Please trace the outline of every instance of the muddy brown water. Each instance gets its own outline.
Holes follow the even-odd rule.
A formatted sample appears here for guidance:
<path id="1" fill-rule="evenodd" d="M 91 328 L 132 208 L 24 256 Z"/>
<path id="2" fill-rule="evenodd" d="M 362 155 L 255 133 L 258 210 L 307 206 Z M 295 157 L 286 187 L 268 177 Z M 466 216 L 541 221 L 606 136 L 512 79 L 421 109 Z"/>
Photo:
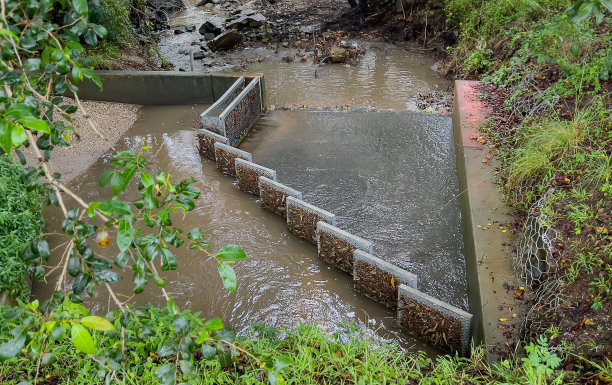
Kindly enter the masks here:
<path id="1" fill-rule="evenodd" d="M 340 330 L 338 323 L 353 322 L 379 340 L 396 341 L 405 347 L 435 352 L 407 336 L 397 328 L 394 312 L 354 292 L 351 277 L 330 267 L 318 259 L 316 247 L 297 239 L 288 231 L 285 223 L 280 217 L 262 209 L 256 197 L 237 191 L 233 178 L 221 176 L 212 162 L 202 161 L 193 144 L 194 131 L 190 128 L 193 115 L 204 110 L 206 106 L 149 106 L 143 108 L 137 121 L 122 138 L 116 147 L 118 151 L 126 149 L 137 151 L 144 145 L 150 145 L 154 148 L 148 156 L 150 170 L 154 172 L 161 169 L 170 173 L 175 182 L 193 175 L 202 191 L 195 211 L 184 216 L 174 215 L 174 221 L 187 231 L 200 226 L 211 244 L 210 249 L 213 253 L 226 244 L 240 244 L 249 257 L 235 266 L 239 282 L 236 294 L 229 293 L 223 288 L 214 263 L 205 255 L 191 251 L 184 247 L 176 251 L 178 259 L 178 270 L 164 273 L 168 290 L 179 305 L 202 312 L 203 317 L 220 317 L 239 332 L 245 332 L 249 325 L 261 322 L 271 326 L 290 329 L 299 326 L 300 322 L 319 325 L 330 332 Z M 109 190 L 98 187 L 98 177 L 110 168 L 111 153 L 107 153 L 70 186 L 87 201 L 98 201 L 112 198 Z M 131 298 L 130 302 L 138 304 L 163 304 L 160 291 L 152 282 L 144 293 Z M 108 295 L 100 289 L 92 298 L 86 298 L 86 304 L 98 312 L 108 310 L 109 304 Z M 123 272 L 124 279 L 114 285 L 123 298 L 132 297 L 132 271 Z M 49 210 L 46 214 L 48 229 L 60 228 L 62 219 L 60 210 Z M 50 287 L 36 282 L 33 289 L 35 296 L 42 299 L 49 295 Z M 58 248 L 52 257 L 56 262 L 61 254 Z M 105 254 L 113 256 L 116 250 L 106 249 Z M 132 198 L 137 196 L 133 188 L 127 195 Z M 96 252 L 103 251 L 94 246 Z"/>
<path id="2" fill-rule="evenodd" d="M 311 108 L 334 107 L 369 107 L 379 109 L 389 109 L 401 111 L 417 109 L 413 99 L 419 94 L 428 94 L 434 90 L 443 91 L 452 91 L 452 83 L 442 78 L 431 68 L 434 64 L 434 60 L 418 52 L 410 52 L 390 44 L 366 42 L 357 40 L 348 40 L 347 44 L 357 44 L 365 48 L 365 54 L 357 65 L 329 64 L 315 65 L 311 63 L 266 61 L 246 65 L 246 72 L 264 73 L 268 106 L 283 107 L 301 106 L 305 105 Z M 278 55 L 283 56 L 293 51 L 281 50 Z M 265 55 L 264 50 L 259 55 Z"/>

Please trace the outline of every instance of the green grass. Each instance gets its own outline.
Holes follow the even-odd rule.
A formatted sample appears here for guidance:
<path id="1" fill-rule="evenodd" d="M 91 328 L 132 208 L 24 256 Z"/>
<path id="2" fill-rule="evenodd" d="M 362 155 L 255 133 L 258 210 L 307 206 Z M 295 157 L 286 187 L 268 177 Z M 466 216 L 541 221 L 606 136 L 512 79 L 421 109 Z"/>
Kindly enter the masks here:
<path id="1" fill-rule="evenodd" d="M 3 154 L 0 158 L 0 264 L 0 290 L 5 290 L 13 296 L 26 298 L 29 294 L 29 288 L 26 284 L 26 276 L 30 270 L 19 256 L 19 252 L 33 239 L 41 234 L 44 224 L 42 216 L 43 199 L 39 188 L 26 186 L 21 180 L 22 166 L 13 162 L 10 157 Z"/>
<path id="2" fill-rule="evenodd" d="M 558 370 L 562 359 L 549 349 L 545 338 L 541 338 L 537 343 L 528 345 L 528 358 L 505 360 L 491 367 L 486 362 L 483 347 L 475 348 L 471 357 L 443 356 L 433 359 L 422 353 L 408 353 L 393 345 L 375 345 L 350 325 L 344 325 L 343 331 L 330 335 L 315 326 L 303 325 L 292 331 L 282 331 L 254 324 L 248 337 L 238 338 L 235 345 L 258 358 L 259 362 L 243 353 L 234 363 L 223 365 L 217 360 L 203 360 L 194 362 L 197 376 L 190 383 L 207 384 L 255 384 L 268 383 L 267 375 L 260 363 L 273 361 L 282 357 L 287 366 L 280 372 L 286 384 L 448 384 L 545 384 L 555 379 L 557 384 L 574 383 L 574 373 Z M 75 351 L 68 340 L 45 348 L 44 352 L 53 354 L 57 360 L 39 368 L 38 380 L 47 378 L 66 384 L 103 384 L 106 371 L 102 366 L 112 366 L 116 374 L 111 383 L 124 384 L 159 384 L 153 372 L 168 361 L 159 357 L 153 346 L 138 346 L 131 344 L 129 335 L 143 330 L 131 322 L 125 331 L 125 353 L 122 360 L 97 362 L 90 357 Z M 19 357 L 0 364 L 0 380 L 3 384 L 14 385 L 25 379 L 33 379 L 36 375 L 36 360 L 28 357 Z M 164 325 L 163 309 L 149 307 L 139 310 L 149 313 L 159 324 L 152 335 L 161 341 L 170 336 L 173 329 Z M 93 333 L 94 339 L 104 346 L 122 347 L 121 333 Z M 0 325 L 0 342 L 10 339 L 10 327 L 4 323 Z M 609 375 L 610 367 L 604 366 L 587 375 Z M 185 311 L 182 315 L 192 322 L 197 315 Z M 188 381 L 179 373 L 177 381 Z"/>

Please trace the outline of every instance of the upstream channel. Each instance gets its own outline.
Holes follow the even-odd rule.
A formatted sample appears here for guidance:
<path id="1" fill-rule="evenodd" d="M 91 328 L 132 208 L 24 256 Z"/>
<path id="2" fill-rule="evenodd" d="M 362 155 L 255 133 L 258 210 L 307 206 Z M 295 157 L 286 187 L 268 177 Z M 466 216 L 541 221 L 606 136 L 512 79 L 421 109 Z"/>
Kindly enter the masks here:
<path id="1" fill-rule="evenodd" d="M 273 111 L 264 117 L 240 148 L 252 152 L 255 161 L 278 171 L 281 182 L 302 190 L 305 199 L 338 215 L 338 225 L 375 243 L 374 254 L 418 274 L 423 291 L 467 310 L 463 248 L 460 232 L 458 196 L 450 115 L 377 110 L 405 107 L 407 97 L 399 93 L 385 99 L 386 92 L 376 89 L 377 80 L 370 85 L 374 92 L 355 96 L 350 105 L 364 108 L 340 111 L 329 110 Z M 330 332 L 341 330 L 340 323 L 353 322 L 360 328 L 382 340 L 396 341 L 408 349 L 433 351 L 400 331 L 396 324 L 395 313 L 354 292 L 351 277 L 330 267 L 318 259 L 316 247 L 294 238 L 280 218 L 262 209 L 256 198 L 238 191 L 232 178 L 223 176 L 216 171 L 215 164 L 201 159 L 194 145 L 193 120 L 208 106 L 202 105 L 144 106 L 136 122 L 119 141 L 116 148 L 137 151 L 145 144 L 154 147 L 148 156 L 152 171 L 165 170 L 177 181 L 193 175 L 202 191 L 196 211 L 183 218 L 177 214 L 174 221 L 187 231 L 200 226 L 211 243 L 211 253 L 229 243 L 242 245 L 249 257 L 235 266 L 239 282 L 236 294 L 227 294 L 218 278 L 214 261 L 186 249 L 178 252 L 178 271 L 166 273 L 167 289 L 179 304 L 203 313 L 203 317 L 222 317 L 226 324 L 243 333 L 254 322 L 288 329 L 314 322 Z M 111 152 L 100 158 L 72 187 L 88 201 L 111 199 L 110 191 L 98 187 L 99 176 L 110 167 Z M 430 92 L 436 87 L 409 71 L 398 71 L 399 75 L 391 74 L 385 82 L 409 89 L 411 84 L 430 84 Z M 160 292 L 153 285 L 144 293 L 130 300 L 136 304 L 161 303 Z M 363 82 L 372 71 L 355 72 L 354 68 L 333 68 L 347 81 Z M 282 99 L 275 90 L 281 89 L 286 78 L 266 76 L 270 100 Z M 108 300 L 104 294 L 97 294 L 86 303 L 100 312 L 108 309 Z M 310 92 L 333 96 L 337 82 L 318 83 Z M 129 299 L 132 291 L 130 271 L 126 271 L 124 280 L 118 284 L 118 290 Z M 49 228 L 61 227 L 61 213 L 50 211 L 46 215 Z M 410 54 L 390 46 L 382 47 L 410 63 Z M 49 290 L 45 285 L 35 284 L 34 293 L 42 299 Z M 386 63 L 383 55 L 375 64 L 382 72 Z M 331 105 L 327 100 L 319 99 L 318 106 Z M 427 75 L 434 80 L 433 70 Z M 266 72 L 274 69 L 258 68 Z"/>

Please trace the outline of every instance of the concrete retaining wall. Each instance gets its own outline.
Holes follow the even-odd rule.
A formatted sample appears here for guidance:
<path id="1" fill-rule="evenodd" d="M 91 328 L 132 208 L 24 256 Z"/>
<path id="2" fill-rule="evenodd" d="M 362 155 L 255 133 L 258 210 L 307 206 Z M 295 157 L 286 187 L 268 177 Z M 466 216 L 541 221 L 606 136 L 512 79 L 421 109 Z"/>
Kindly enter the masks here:
<path id="1" fill-rule="evenodd" d="M 355 290 L 384 305 L 391 309 L 396 308 L 398 303 L 398 287 L 402 284 L 416 288 L 418 284 L 418 280 L 417 276 L 392 264 L 363 251 L 359 250 L 355 250 L 354 255 L 354 264 L 353 277 Z"/>
<path id="2" fill-rule="evenodd" d="M 286 197 L 293 197 L 298 199 L 302 199 L 302 193 L 283 184 L 279 183 L 264 176 L 259 178 L 259 187 L 261 202 L 263 208 L 280 216 L 286 220 L 287 216 L 286 201 Z"/>
<path id="3" fill-rule="evenodd" d="M 513 298 L 513 290 L 506 290 L 503 285 L 520 286 L 512 268 L 512 233 L 492 227 L 484 232 L 482 228 L 489 223 L 513 223 L 514 219 L 510 214 L 511 210 L 504 203 L 495 180 L 494 172 L 500 163 L 487 145 L 483 145 L 476 140 L 482 135 L 478 129 L 478 125 L 485 120 L 489 113 L 478 96 L 478 82 L 468 81 L 455 81 L 455 88 L 453 124 L 460 190 L 461 207 L 470 311 L 475 317 L 472 323 L 472 335 L 478 342 L 483 341 L 487 349 L 487 357 L 491 363 L 498 359 L 496 346 L 504 349 L 507 338 L 503 334 L 506 325 L 500 324 L 499 318 L 513 319 L 515 314 L 521 314 L 524 306 Z M 488 160 L 487 155 L 492 155 L 492 159 Z"/>
<path id="4" fill-rule="evenodd" d="M 239 158 L 235 158 L 235 170 L 238 183 L 238 188 L 242 191 L 255 195 L 260 195 L 259 182 L 259 177 L 265 177 L 276 182 L 276 171 L 259 165 L 249 161 Z"/>
<path id="5" fill-rule="evenodd" d="M 293 197 L 286 197 L 287 211 L 287 224 L 291 232 L 298 237 L 314 244 L 317 244 L 317 222 L 322 221 L 332 225 L 336 225 L 336 218 L 334 214 L 319 208 L 304 201 Z"/>
<path id="6" fill-rule="evenodd" d="M 356 236 L 325 222 L 317 222 L 317 234 L 318 256 L 324 261 L 341 270 L 353 275 L 353 255 L 355 250 L 359 249 L 372 255 L 373 249 L 373 243 L 362 238 Z"/>
<path id="7" fill-rule="evenodd" d="M 398 320 L 403 329 L 417 338 L 445 352 L 459 352 L 465 356 L 469 354 L 471 343 L 470 334 L 472 315 L 464 311 L 419 291 L 415 288 L 402 284 L 398 291 L 399 302 L 398 307 Z"/>
<path id="8" fill-rule="evenodd" d="M 224 144 L 229 145 L 229 140 L 225 137 L 214 133 L 206 129 L 196 129 L 196 135 L 197 143 L 199 154 L 203 157 L 212 161 L 215 161 L 215 151 L 214 144 L 218 142 Z"/>
<path id="9" fill-rule="evenodd" d="M 252 156 L 250 153 L 240 150 L 228 145 L 218 142 L 214 143 L 215 158 L 217 165 L 217 169 L 224 174 L 234 176 L 236 175 L 235 169 L 235 159 L 240 158 L 248 161 L 252 161 Z"/>
<path id="10" fill-rule="evenodd" d="M 92 82 L 88 80 L 78 84 L 80 97 L 84 99 L 148 105 L 159 104 L 212 103 L 221 97 L 239 77 L 244 76 L 248 81 L 253 78 L 262 75 L 258 74 L 232 73 L 203 73 L 168 71 L 96 71 L 103 83 L 102 91 Z"/>

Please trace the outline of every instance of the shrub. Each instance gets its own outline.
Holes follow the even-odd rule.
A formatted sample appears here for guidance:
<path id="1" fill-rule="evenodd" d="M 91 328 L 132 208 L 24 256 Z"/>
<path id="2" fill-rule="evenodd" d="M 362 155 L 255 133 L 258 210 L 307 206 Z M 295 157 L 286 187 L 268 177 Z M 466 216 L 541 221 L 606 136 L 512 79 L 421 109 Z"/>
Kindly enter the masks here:
<path id="1" fill-rule="evenodd" d="M 21 175 L 23 170 L 22 166 L 13 162 L 9 156 L 0 156 L 0 208 L 0 267 L 0 290 L 6 290 L 10 295 L 23 296 L 28 294 L 28 290 L 25 284 L 25 276 L 30 270 L 22 261 L 18 254 L 29 242 L 40 234 L 44 225 L 42 215 L 43 199 L 38 187 L 28 187 L 22 182 Z"/>

